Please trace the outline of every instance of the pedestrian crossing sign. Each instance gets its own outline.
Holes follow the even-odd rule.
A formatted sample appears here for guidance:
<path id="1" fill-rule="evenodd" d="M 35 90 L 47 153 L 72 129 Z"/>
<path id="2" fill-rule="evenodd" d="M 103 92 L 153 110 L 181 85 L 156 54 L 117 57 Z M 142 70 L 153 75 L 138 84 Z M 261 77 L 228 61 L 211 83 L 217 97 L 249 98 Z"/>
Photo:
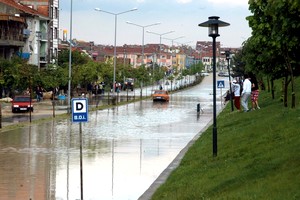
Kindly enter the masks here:
<path id="1" fill-rule="evenodd" d="M 225 84 L 224 80 L 218 80 L 217 83 L 217 87 L 220 88 L 225 88 Z"/>

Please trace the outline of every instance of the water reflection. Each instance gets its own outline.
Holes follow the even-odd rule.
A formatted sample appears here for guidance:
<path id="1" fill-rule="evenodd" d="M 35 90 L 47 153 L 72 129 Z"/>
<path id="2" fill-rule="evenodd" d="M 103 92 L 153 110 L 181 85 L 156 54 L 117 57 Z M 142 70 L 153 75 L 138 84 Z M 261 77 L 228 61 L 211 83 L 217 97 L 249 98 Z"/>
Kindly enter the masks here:
<path id="1" fill-rule="evenodd" d="M 6 140 L 1 140 L 0 162 L 4 163 L 0 168 L 0 191 L 1 199 L 79 199 L 80 195 L 79 136 L 79 129 L 78 124 L 70 124 L 69 120 L 48 123 L 43 126 L 29 126 L 26 131 L 20 131 L 16 130 L 12 132 L 2 133 L 7 135 Z M 107 139 L 103 138 L 105 128 L 98 127 L 100 130 L 90 131 L 87 123 L 83 129 L 83 143 L 84 197 L 90 199 L 136 199 L 153 181 L 157 177 L 162 166 L 166 166 L 179 151 L 182 143 L 182 139 L 172 139 L 165 136 L 160 139 L 149 137 L 145 139 L 141 139 L 142 131 L 117 136 L 112 134 Z M 127 185 L 133 187 L 124 187 L 124 183 Z M 114 116 L 115 110 L 110 113 Z M 107 115 L 104 111 L 102 114 Z"/>
<path id="2" fill-rule="evenodd" d="M 178 93 L 172 96 L 172 100 L 168 103 L 160 102 L 154 103 L 150 100 L 143 101 L 111 109 L 92 112 L 89 116 L 89 122 L 82 124 L 83 166 L 83 195 L 84 199 L 96 200 L 101 199 L 110 200 L 137 199 L 145 191 L 181 150 L 211 119 L 211 102 L 207 99 L 201 99 L 196 91 L 200 89 L 195 88 L 189 92 Z M 50 122 L 0 133 L 0 200 L 23 199 L 54 200 L 58 199 L 69 200 L 80 199 L 81 192 L 80 169 L 80 124 L 73 124 L 68 120 L 54 120 Z M 196 106 L 199 101 L 205 112 L 198 119 L 196 111 Z"/>

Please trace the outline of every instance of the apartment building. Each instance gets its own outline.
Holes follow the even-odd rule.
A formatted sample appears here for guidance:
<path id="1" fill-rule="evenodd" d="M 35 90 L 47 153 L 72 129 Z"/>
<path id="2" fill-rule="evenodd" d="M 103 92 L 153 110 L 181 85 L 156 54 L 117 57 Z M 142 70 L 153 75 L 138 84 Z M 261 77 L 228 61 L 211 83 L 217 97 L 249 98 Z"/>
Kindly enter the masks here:
<path id="1" fill-rule="evenodd" d="M 58 52 L 58 0 L 51 1 L 52 7 L 48 1 L 41 0 L 42 2 L 13 0 L 0 0 L 0 57 L 7 59 L 11 59 L 12 56 L 17 55 L 24 59 L 28 60 L 29 64 L 37 65 L 39 69 L 46 66 L 50 63 L 55 63 Z"/>
<path id="2" fill-rule="evenodd" d="M 46 53 L 41 53 L 41 63 L 44 64 L 50 63 L 53 64 L 57 62 L 58 53 L 59 33 L 59 0 L 15 0 L 24 5 L 26 5 L 31 8 L 38 11 L 39 12 L 48 17 L 48 19 L 47 23 L 43 25 L 41 29 L 40 40 L 42 42 L 46 42 L 47 40 L 47 47 L 41 46 L 42 50 L 45 50 L 42 48 L 45 48 Z"/>

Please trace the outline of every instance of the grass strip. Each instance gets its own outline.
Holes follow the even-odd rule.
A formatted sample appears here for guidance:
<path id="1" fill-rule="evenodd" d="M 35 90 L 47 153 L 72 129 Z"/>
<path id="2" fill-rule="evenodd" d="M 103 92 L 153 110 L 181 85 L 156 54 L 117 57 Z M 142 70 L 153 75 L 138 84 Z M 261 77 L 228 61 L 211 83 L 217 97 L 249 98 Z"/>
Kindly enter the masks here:
<path id="1" fill-rule="evenodd" d="M 272 99 L 269 91 L 261 91 L 259 99 L 261 109 L 245 113 L 235 111 L 231 112 L 229 103 L 224 110 L 217 118 L 218 142 L 218 153 L 217 157 L 212 157 L 212 127 L 208 128 L 196 142 L 192 145 L 183 158 L 179 166 L 173 171 L 164 184 L 159 187 L 152 197 L 153 200 L 168 200 L 225 199 L 300 199 L 300 136 L 299 138 L 300 111 L 299 96 L 296 97 L 297 104 L 295 109 L 285 108 L 280 100 L 281 92 L 277 90 L 276 99 Z M 295 91 L 300 91 L 300 78 L 296 79 L 296 86 Z M 277 84 L 279 89 L 280 80 Z"/>

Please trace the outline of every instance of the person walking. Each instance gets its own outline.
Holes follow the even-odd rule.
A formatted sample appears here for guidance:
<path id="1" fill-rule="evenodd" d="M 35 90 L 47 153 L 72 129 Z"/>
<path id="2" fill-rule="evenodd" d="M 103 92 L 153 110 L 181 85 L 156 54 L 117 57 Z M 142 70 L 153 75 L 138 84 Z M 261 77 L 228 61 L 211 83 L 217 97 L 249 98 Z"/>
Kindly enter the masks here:
<path id="1" fill-rule="evenodd" d="M 243 89 L 241 95 L 241 104 L 243 108 L 244 112 L 249 112 L 248 105 L 249 98 L 251 95 L 251 83 L 250 79 L 251 80 L 249 76 L 247 75 L 244 76 L 245 79 L 243 83 Z"/>
<path id="2" fill-rule="evenodd" d="M 42 86 L 38 86 L 37 85 L 36 89 L 35 93 L 36 91 L 37 102 L 40 102 L 42 99 L 43 95 L 43 91 L 41 87 Z"/>
<path id="3" fill-rule="evenodd" d="M 252 83 L 251 94 L 252 110 L 260 109 L 259 105 L 258 104 L 259 89 L 257 80 L 255 79 L 257 78 L 253 78 L 251 81 Z"/>
<path id="4" fill-rule="evenodd" d="M 232 85 L 234 94 L 234 104 L 237 110 L 239 111 L 241 110 L 240 105 L 240 85 L 235 79 L 232 81 Z"/>

